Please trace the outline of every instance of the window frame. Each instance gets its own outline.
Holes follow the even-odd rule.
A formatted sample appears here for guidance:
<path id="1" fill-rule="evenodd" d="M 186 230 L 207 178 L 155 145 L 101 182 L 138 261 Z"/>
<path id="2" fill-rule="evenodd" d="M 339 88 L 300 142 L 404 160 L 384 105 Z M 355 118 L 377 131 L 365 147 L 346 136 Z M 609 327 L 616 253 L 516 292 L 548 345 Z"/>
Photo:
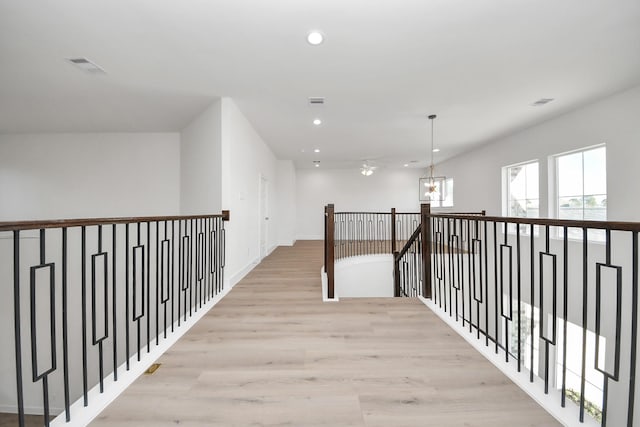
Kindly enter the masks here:
<path id="1" fill-rule="evenodd" d="M 540 203 L 541 199 L 540 194 L 540 159 L 533 159 L 526 161 L 520 162 L 508 165 L 502 167 L 502 181 L 503 185 L 502 204 L 503 216 L 510 216 L 510 204 L 511 200 L 510 195 L 510 189 L 509 170 L 512 168 L 533 164 L 537 164 L 538 168 L 538 192 L 537 196 L 538 204 L 538 215 L 536 218 L 540 218 Z M 517 216 L 521 218 L 534 218 L 534 217 L 526 217 Z M 525 198 L 525 200 L 534 200 L 530 198 Z"/>
<path id="2" fill-rule="evenodd" d="M 453 177 L 446 177 L 444 181 L 445 188 L 450 181 L 451 185 L 451 192 L 447 191 L 447 196 L 450 192 L 451 198 L 451 205 L 445 205 L 446 199 L 441 201 L 440 200 L 436 200 L 429 202 L 432 208 L 444 209 L 449 208 L 454 208 L 454 187 L 455 183 Z"/>
<path id="3" fill-rule="evenodd" d="M 584 153 L 590 151 L 602 148 L 605 148 L 605 179 L 608 183 L 608 168 L 606 167 L 607 157 L 606 143 L 603 143 L 577 149 L 556 154 L 550 156 L 551 169 L 553 172 L 553 179 L 550 183 L 551 190 L 550 193 L 550 200 L 552 207 L 553 217 L 560 219 L 560 210 L 561 206 L 560 201 L 560 190 L 559 185 L 560 181 L 559 176 L 559 159 L 565 156 L 581 153 L 582 155 L 581 161 L 582 181 L 582 193 L 579 197 L 591 196 L 591 194 L 585 194 L 585 183 Z M 582 214 L 580 220 L 584 220 L 585 205 L 583 200 L 582 207 Z M 604 221 L 607 221 L 608 215 L 608 206 L 605 206 L 605 216 Z M 604 187 L 606 191 L 604 195 L 608 198 L 608 188 Z M 565 198 L 570 196 L 561 196 Z"/>

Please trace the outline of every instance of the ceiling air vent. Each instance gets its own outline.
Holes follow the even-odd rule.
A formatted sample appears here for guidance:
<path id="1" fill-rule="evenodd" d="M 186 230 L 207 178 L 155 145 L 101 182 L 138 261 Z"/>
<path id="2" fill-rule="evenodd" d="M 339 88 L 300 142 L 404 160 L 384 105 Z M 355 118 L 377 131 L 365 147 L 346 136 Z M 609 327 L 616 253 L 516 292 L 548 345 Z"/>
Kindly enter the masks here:
<path id="1" fill-rule="evenodd" d="M 105 73 L 104 69 L 92 62 L 86 58 L 67 58 L 68 61 L 82 70 L 89 73 Z"/>
<path id="2" fill-rule="evenodd" d="M 310 106 L 319 106 L 324 105 L 325 101 L 325 98 L 323 97 L 309 97 L 308 100 Z"/>
<path id="3" fill-rule="evenodd" d="M 541 98 L 533 103 L 532 106 L 542 106 L 547 104 L 554 100 L 554 98 Z"/>

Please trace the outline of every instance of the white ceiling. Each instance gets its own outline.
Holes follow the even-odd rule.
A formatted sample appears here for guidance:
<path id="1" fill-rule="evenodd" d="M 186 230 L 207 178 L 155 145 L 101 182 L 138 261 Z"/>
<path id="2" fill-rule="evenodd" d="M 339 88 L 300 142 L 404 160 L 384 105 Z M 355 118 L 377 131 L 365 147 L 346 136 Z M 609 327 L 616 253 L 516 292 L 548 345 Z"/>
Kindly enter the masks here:
<path id="1" fill-rule="evenodd" d="M 389 167 L 427 158 L 427 114 L 436 113 L 436 145 L 442 149 L 435 160 L 441 160 L 489 140 L 532 125 L 612 93 L 640 84 L 640 0 L 394 0 L 46 0 L 42 1 L 0 0 L 0 132 L 178 131 L 217 96 L 231 96 L 279 158 L 295 160 L 298 167 L 310 167 L 316 158 L 326 167 L 352 166 L 367 158 Z M 63 58 L 86 57 L 106 69 L 107 75 L 91 75 L 76 69 Z M 310 29 L 321 29 L 326 35 L 326 42 L 314 48 L 305 41 Z M 308 96 L 326 96 L 325 107 L 308 107 Z M 557 99 L 543 108 L 529 105 L 543 96 Z M 318 128 L 311 123 L 316 116 L 325 122 Z"/>

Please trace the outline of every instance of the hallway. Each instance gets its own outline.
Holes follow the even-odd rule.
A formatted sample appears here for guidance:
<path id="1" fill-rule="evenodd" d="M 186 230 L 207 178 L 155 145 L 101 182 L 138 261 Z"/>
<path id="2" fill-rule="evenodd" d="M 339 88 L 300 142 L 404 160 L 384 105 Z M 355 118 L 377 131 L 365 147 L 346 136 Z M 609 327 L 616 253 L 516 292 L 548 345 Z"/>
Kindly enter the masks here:
<path id="1" fill-rule="evenodd" d="M 162 365 L 154 374 L 141 377 L 93 422 L 93 426 L 331 426 L 556 426 L 557 422 L 416 299 L 351 299 L 333 303 L 322 303 L 319 273 L 323 256 L 322 241 L 298 241 L 294 247 L 279 247 L 247 276 L 216 306 L 158 361 Z"/>

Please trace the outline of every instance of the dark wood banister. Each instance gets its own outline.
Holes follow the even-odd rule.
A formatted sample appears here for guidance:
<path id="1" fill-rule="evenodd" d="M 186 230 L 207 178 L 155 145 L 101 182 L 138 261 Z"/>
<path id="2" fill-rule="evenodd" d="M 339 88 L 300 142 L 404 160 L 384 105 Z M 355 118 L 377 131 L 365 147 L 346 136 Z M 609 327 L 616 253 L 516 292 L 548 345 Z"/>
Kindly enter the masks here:
<path id="1" fill-rule="evenodd" d="M 396 260 L 404 256 L 411 246 L 421 233 L 421 225 L 418 225 L 418 226 L 411 236 L 409 238 L 406 243 L 400 251 L 394 253 Z"/>
<path id="2" fill-rule="evenodd" d="M 173 221 L 189 219 L 203 219 L 215 217 L 220 217 L 225 221 L 229 221 L 230 217 L 230 211 L 224 209 L 221 214 L 201 215 L 171 216 L 130 217 L 102 218 L 69 219 L 51 220 L 41 220 L 8 222 L 0 222 L 0 232 L 5 231 L 13 231 L 43 229 L 56 228 L 105 225 L 131 223 L 141 223 L 163 221 Z"/>
<path id="3" fill-rule="evenodd" d="M 546 218 L 499 217 L 493 216 L 484 216 L 480 217 L 476 215 L 454 214 L 430 214 L 430 217 L 437 218 L 442 218 L 446 219 L 455 216 L 456 219 L 473 220 L 477 220 L 500 223 L 508 223 L 549 226 L 576 228 L 605 229 L 609 229 L 619 231 L 631 231 L 640 232 L 640 222 L 589 221 L 581 220 L 569 220 Z"/>

